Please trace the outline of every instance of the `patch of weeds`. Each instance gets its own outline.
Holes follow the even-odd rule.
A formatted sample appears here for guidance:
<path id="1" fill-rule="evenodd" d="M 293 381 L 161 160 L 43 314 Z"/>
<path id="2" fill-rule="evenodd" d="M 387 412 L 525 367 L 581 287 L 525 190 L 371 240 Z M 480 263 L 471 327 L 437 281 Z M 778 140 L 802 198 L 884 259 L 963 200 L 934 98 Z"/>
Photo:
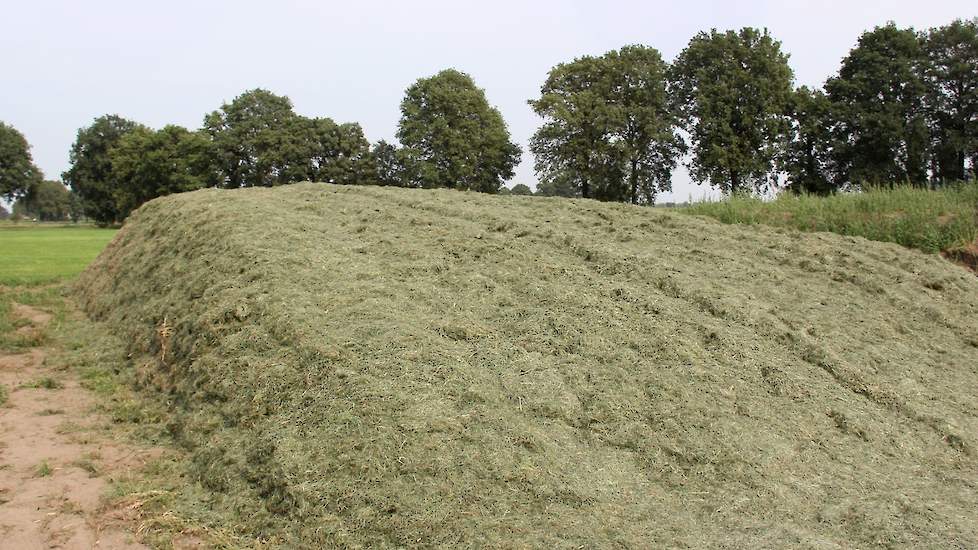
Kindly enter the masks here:
<path id="1" fill-rule="evenodd" d="M 62 389 L 64 386 L 62 382 L 51 377 L 42 377 L 38 379 L 28 383 L 23 384 L 19 387 L 29 389 L 46 389 L 51 390 Z"/>
<path id="2" fill-rule="evenodd" d="M 115 378 L 115 375 L 103 368 L 97 367 L 87 367 L 80 370 L 80 374 L 81 382 L 81 386 L 86 389 L 102 395 L 111 395 L 117 391 L 119 385 Z"/>
<path id="3" fill-rule="evenodd" d="M 44 460 L 36 466 L 35 471 L 35 477 L 40 478 L 47 477 L 51 475 L 53 471 L 47 460 Z"/>
<path id="4" fill-rule="evenodd" d="M 40 411 L 35 415 L 40 416 L 51 416 L 64 414 L 66 412 L 62 409 L 57 409 L 47 408 Z"/>
<path id="5" fill-rule="evenodd" d="M 9 391 L 6 385 L 0 383 L 0 406 L 5 406 L 9 399 Z"/>

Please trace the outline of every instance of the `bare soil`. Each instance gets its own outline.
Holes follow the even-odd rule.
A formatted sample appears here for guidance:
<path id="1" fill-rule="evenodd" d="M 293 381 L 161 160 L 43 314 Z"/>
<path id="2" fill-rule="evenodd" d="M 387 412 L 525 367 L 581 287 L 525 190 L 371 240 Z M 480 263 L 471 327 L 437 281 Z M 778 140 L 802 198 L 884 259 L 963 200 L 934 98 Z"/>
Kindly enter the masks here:
<path id="1" fill-rule="evenodd" d="M 131 448 L 109 439 L 100 429 L 107 420 L 93 410 L 94 403 L 89 391 L 80 386 L 78 378 L 71 371 L 56 371 L 44 366 L 47 349 L 33 348 L 24 353 L 0 356 L 0 383 L 9 389 L 9 398 L 0 411 L 0 547 L 22 550 L 43 549 L 144 549 L 116 518 L 118 513 L 103 506 L 101 497 L 113 477 L 141 467 L 155 452 L 151 450 Z M 52 318 L 51 314 L 29 306 L 17 304 L 13 310 L 14 315 L 31 323 L 17 330 L 41 331 Z"/>

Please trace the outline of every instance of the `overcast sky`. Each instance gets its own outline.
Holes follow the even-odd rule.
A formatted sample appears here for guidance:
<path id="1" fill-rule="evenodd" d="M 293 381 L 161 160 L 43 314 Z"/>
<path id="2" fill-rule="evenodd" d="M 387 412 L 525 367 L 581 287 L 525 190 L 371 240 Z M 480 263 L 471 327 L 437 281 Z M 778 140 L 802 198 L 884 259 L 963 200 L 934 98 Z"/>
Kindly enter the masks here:
<path id="1" fill-rule="evenodd" d="M 298 113 L 309 116 L 328 116 L 339 122 L 360 122 L 369 141 L 394 138 L 403 90 L 418 78 L 451 67 L 470 73 L 504 117 L 515 140 L 524 148 L 523 160 L 512 183 L 536 184 L 527 142 L 540 122 L 525 102 L 537 95 L 549 69 L 557 63 L 639 42 L 659 49 L 668 61 L 674 58 L 696 32 L 713 28 L 767 27 L 789 53 L 798 84 L 819 85 L 833 73 L 860 33 L 888 21 L 923 29 L 978 15 L 975 0 L 883 1 L 722 1 L 686 0 L 681 2 L 505 1 L 316 2 L 312 1 L 255 2 L 235 1 L 101 2 L 5 0 L 0 21 L 0 119 L 18 128 L 33 146 L 33 157 L 49 179 L 59 178 L 68 163 L 68 152 L 78 129 L 102 114 L 115 113 L 156 128 L 171 123 L 197 129 L 205 114 L 249 88 L 262 87 L 291 98 Z M 685 173 L 676 173 L 672 199 L 702 198 L 707 189 L 690 184 Z"/>

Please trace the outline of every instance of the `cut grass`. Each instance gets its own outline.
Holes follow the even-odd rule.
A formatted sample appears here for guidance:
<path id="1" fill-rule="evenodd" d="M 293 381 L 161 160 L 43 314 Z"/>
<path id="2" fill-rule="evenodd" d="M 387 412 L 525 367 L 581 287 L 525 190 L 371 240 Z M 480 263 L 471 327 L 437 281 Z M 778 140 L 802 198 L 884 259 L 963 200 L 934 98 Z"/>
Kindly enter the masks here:
<path id="1" fill-rule="evenodd" d="M 73 277 L 82 271 L 89 262 L 94 259 L 115 234 L 116 230 L 82 225 L 40 224 L 22 222 L 17 224 L 11 223 L 0 223 L 0 280 L 0 285 L 34 285 L 54 282 Z"/>
<path id="2" fill-rule="evenodd" d="M 150 540 L 166 540 L 175 532 L 204 533 L 226 546 L 261 544 L 265 547 L 544 547 L 969 546 L 978 536 L 972 513 L 978 506 L 978 423 L 972 389 L 978 385 L 978 279 L 938 258 L 886 243 L 730 225 L 672 212 L 578 200 L 498 197 L 467 193 L 302 184 L 279 189 L 208 190 L 158 199 L 144 205 L 74 287 L 87 313 L 105 324 L 88 329 L 87 346 L 66 346 L 103 394 L 124 393 L 120 379 L 138 393 L 117 400 L 120 423 L 164 428 L 182 452 L 157 464 L 158 475 L 115 488 L 141 511 Z"/>
<path id="3" fill-rule="evenodd" d="M 65 309 L 63 290 L 60 286 L 50 285 L 10 287 L 0 285 L 0 352 L 17 352 L 44 344 L 48 334 L 48 328 L 58 326 L 64 321 Z M 15 303 L 38 307 L 53 314 L 53 318 L 48 327 L 35 327 L 30 330 L 22 331 L 17 330 L 30 325 L 29 321 L 16 317 L 13 313 Z"/>
<path id="4" fill-rule="evenodd" d="M 978 184 L 951 186 L 937 190 L 904 187 L 874 190 L 858 193 L 842 193 L 827 197 L 797 195 L 782 193 L 773 201 L 744 197 L 735 197 L 715 202 L 702 202 L 677 210 L 684 213 L 709 216 L 724 223 L 737 224 L 761 224 L 789 228 L 811 232 L 830 232 L 899 244 L 931 253 L 957 249 L 973 243 L 978 235 Z"/>

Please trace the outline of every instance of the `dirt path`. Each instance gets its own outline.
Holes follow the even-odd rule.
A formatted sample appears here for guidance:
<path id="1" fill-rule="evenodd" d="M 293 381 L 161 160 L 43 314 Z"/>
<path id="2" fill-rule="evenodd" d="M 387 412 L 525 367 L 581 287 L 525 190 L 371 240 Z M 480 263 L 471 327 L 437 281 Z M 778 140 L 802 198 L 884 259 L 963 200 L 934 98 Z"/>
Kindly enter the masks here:
<path id="1" fill-rule="evenodd" d="M 93 410 L 94 402 L 89 392 L 80 386 L 77 375 L 70 371 L 58 371 L 44 366 L 46 350 L 34 348 L 24 353 L 0 356 L 0 383 L 7 389 L 8 399 L 0 408 L 0 548 L 24 550 L 43 549 L 132 549 L 145 548 L 117 522 L 110 521 L 110 512 L 100 506 L 100 498 L 106 489 L 108 479 L 139 467 L 152 455 L 154 451 L 129 448 L 111 440 L 97 429 L 107 421 Z M 41 331 L 51 319 L 51 314 L 20 304 L 14 306 L 13 314 L 31 323 L 18 331 Z"/>

